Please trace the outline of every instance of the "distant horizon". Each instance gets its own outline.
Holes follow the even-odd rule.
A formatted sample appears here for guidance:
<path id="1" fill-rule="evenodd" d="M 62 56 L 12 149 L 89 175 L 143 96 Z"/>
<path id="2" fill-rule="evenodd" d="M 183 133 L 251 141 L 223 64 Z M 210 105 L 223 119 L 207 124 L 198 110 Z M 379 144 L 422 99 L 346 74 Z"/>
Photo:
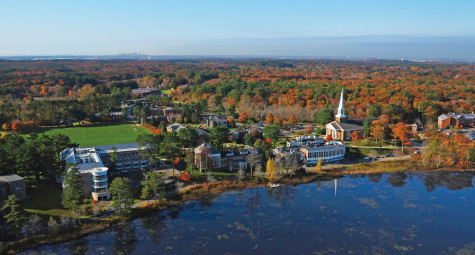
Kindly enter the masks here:
<path id="1" fill-rule="evenodd" d="M 349 58 L 356 59 L 389 59 L 426 60 L 475 61 L 475 36 L 439 37 L 405 36 L 397 35 L 393 36 L 358 36 L 287 38 L 265 39 L 244 39 L 210 40 L 190 42 L 184 44 L 172 46 L 164 52 L 149 52 L 138 50 L 107 52 L 96 52 L 72 53 L 61 52 L 49 54 L 20 54 L 2 55 L 0 58 L 55 57 L 114 57 L 121 56 L 128 57 L 132 56 L 171 57 L 216 57 L 221 58 L 225 57 L 238 58 L 246 57 L 269 58 L 314 58 L 345 59 Z M 187 51 L 179 50 L 179 48 L 187 48 Z M 209 52 L 208 48 L 212 48 L 214 52 Z M 283 46 L 288 50 L 282 50 Z"/>
<path id="2" fill-rule="evenodd" d="M 137 2 L 105 0 L 63 1 L 57 0 L 43 1 L 26 0 L 22 1 L 4 1 L 0 10 L 0 19 L 2 38 L 0 42 L 0 56 L 105 55 L 114 55 L 126 52 L 139 52 L 149 55 L 167 55 L 296 56 L 326 56 L 364 58 L 403 59 L 457 59 L 475 61 L 475 1 L 463 0 L 450 2 L 443 0 L 360 1 L 342 0 L 333 2 L 304 0 L 291 2 L 285 0 L 235 1 L 204 0 L 200 1 L 187 0 L 177 1 L 145 0 Z"/>

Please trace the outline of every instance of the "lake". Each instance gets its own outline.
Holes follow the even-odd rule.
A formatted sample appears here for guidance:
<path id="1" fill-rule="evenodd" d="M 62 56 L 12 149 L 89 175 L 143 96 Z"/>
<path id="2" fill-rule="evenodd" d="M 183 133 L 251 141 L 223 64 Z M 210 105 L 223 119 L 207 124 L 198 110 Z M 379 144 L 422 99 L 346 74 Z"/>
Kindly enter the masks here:
<path id="1" fill-rule="evenodd" d="M 402 172 L 401 173 L 346 176 L 337 180 L 324 181 L 298 185 L 290 185 L 273 188 L 258 188 L 229 192 L 190 201 L 151 216 L 136 219 L 129 223 L 115 226 L 105 231 L 70 242 L 53 245 L 47 245 L 28 250 L 21 254 L 475 254 L 475 195 L 474 182 L 475 172 L 436 172 L 426 173 Z"/>

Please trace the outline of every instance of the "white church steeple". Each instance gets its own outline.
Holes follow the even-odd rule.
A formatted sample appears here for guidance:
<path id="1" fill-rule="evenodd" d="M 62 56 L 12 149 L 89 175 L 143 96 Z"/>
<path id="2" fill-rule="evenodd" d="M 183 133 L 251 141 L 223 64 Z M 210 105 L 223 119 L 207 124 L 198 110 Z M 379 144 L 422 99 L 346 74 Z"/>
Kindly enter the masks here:
<path id="1" fill-rule="evenodd" d="M 345 112 L 343 98 L 343 90 L 342 88 L 341 95 L 341 96 L 339 105 L 337 113 L 335 116 L 336 117 L 336 121 L 340 122 L 344 122 L 347 118 L 347 115 L 346 117 Z"/>

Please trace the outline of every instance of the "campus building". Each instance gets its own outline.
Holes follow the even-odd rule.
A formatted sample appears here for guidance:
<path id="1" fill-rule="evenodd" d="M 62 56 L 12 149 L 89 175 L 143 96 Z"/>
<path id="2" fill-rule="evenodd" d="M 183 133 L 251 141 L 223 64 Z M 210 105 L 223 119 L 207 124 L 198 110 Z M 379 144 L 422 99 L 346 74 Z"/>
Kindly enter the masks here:
<path id="1" fill-rule="evenodd" d="M 297 147 L 309 145 L 324 145 L 325 141 L 325 140 L 317 136 L 313 135 L 308 135 L 310 136 L 301 136 L 297 137 L 293 140 L 289 141 L 287 141 L 287 147 Z"/>
<path id="2" fill-rule="evenodd" d="M 473 127 L 475 124 L 475 114 L 472 113 L 468 114 L 461 113 L 459 114 L 453 113 L 449 113 L 447 114 L 443 114 L 438 117 L 438 127 L 441 128 L 448 128 L 456 126 L 461 127 L 459 126 L 466 127 Z"/>
<path id="3" fill-rule="evenodd" d="M 362 132 L 364 123 L 367 119 L 370 125 L 374 120 L 380 119 L 378 118 L 371 118 L 353 119 L 349 120 L 345 114 L 344 102 L 343 97 L 343 89 L 341 95 L 339 106 L 337 112 L 335 116 L 335 121 L 332 122 L 326 125 L 326 136 L 331 135 L 332 139 L 340 141 L 346 141 L 351 140 L 351 133 L 355 131 L 361 131 Z"/>
<path id="4" fill-rule="evenodd" d="M 18 199 L 22 200 L 27 198 L 26 189 L 25 179 L 15 174 L 11 174 L 13 175 L 6 175 L 0 176 L 0 203 L 4 200 L 10 195 L 15 194 Z"/>
<path id="5" fill-rule="evenodd" d="M 83 183 L 84 196 L 88 197 L 92 196 L 94 200 L 105 199 L 110 199 L 110 193 L 108 190 L 108 175 L 113 176 L 126 172 L 145 168 L 149 168 L 149 161 L 141 156 L 139 152 L 141 149 L 137 143 L 96 146 L 83 148 L 79 147 L 66 149 L 60 153 L 61 158 L 68 164 L 74 164 L 78 170 Z"/>
<path id="6" fill-rule="evenodd" d="M 332 142 L 324 146 L 301 147 L 300 151 L 304 153 L 307 166 L 314 165 L 318 163 L 319 157 L 322 161 L 322 163 L 335 162 L 343 160 L 345 153 L 346 149 L 346 145 L 340 142 Z"/>

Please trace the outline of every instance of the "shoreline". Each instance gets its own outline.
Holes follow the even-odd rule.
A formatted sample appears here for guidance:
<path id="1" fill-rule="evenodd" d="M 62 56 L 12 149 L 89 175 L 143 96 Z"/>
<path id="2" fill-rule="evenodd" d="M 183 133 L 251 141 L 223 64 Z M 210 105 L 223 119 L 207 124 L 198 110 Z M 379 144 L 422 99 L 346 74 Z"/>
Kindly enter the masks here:
<path id="1" fill-rule="evenodd" d="M 51 245 L 59 243 L 66 242 L 86 236 L 95 233 L 103 231 L 115 225 L 134 220 L 134 219 L 156 213 L 162 210 L 166 210 L 175 205 L 183 202 L 200 198 L 209 195 L 215 195 L 230 191 L 264 187 L 268 185 L 269 181 L 265 179 L 232 181 L 226 180 L 214 183 L 196 184 L 190 187 L 161 200 L 156 204 L 152 203 L 144 205 L 140 207 L 133 208 L 131 215 L 122 218 L 117 216 L 108 216 L 99 218 L 92 220 L 72 229 L 68 229 L 53 236 L 48 234 L 36 236 L 18 241 L 7 243 L 5 242 L 0 244 L 0 254 L 14 254 L 43 245 Z M 387 162 L 378 162 L 378 164 L 365 164 L 339 167 L 317 172 L 309 172 L 304 176 L 283 177 L 275 182 L 284 185 L 296 185 L 309 183 L 317 181 L 323 181 L 330 180 L 348 175 L 363 174 L 392 173 L 405 171 L 418 172 L 455 171 L 457 172 L 470 171 L 475 171 L 475 169 L 433 168 L 419 168 L 415 166 L 410 167 L 407 161 L 389 161 Z"/>

